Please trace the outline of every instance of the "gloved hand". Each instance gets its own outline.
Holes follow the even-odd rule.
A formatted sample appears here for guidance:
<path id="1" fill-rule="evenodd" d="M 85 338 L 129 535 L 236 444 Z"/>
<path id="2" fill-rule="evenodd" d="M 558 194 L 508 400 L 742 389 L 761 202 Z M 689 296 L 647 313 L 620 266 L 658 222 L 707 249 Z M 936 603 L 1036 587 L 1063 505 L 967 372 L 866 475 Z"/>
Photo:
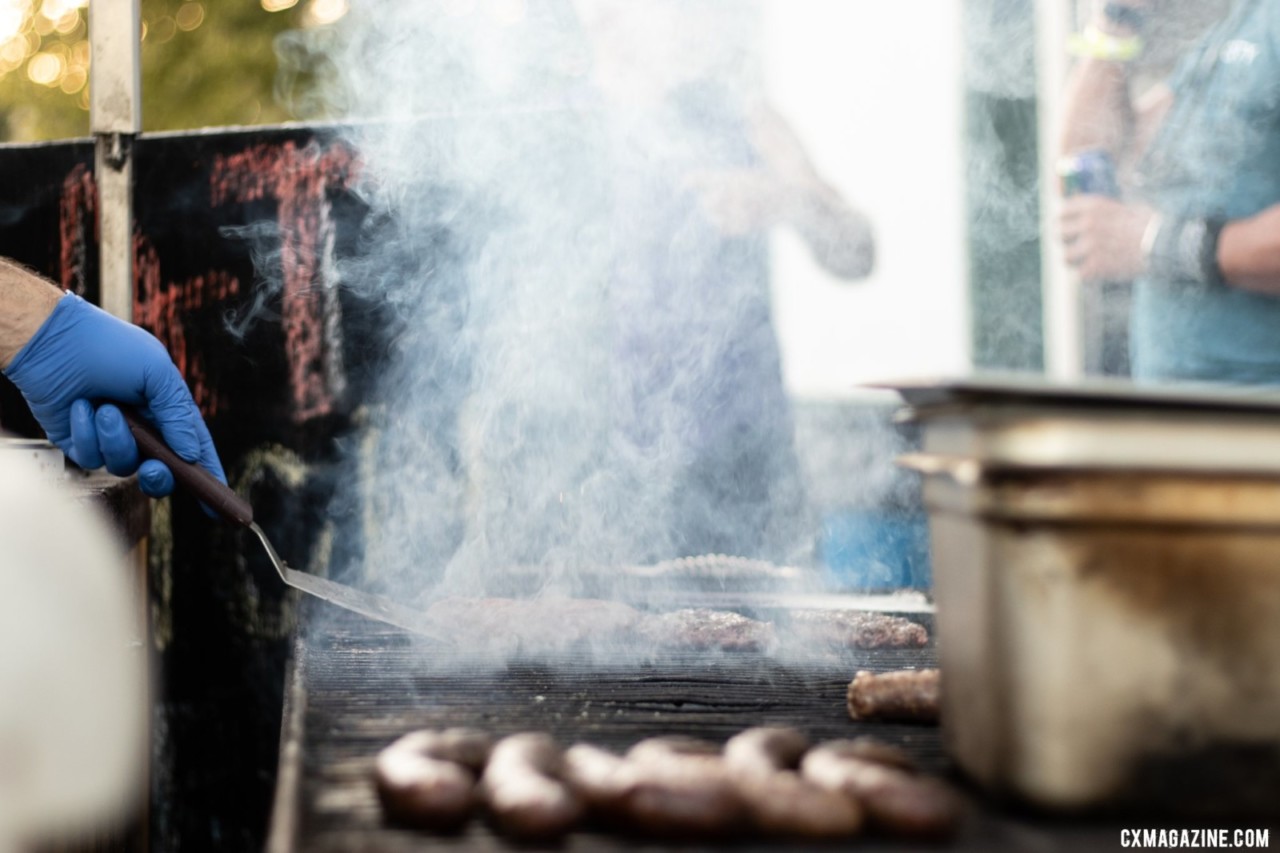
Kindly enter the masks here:
<path id="1" fill-rule="evenodd" d="M 183 459 L 198 463 L 225 484 L 225 475 L 208 430 L 183 379 L 161 343 L 142 329 L 118 319 L 70 293 L 61 298 L 50 315 L 4 371 L 24 396 L 51 441 L 83 469 L 95 469 L 103 466 L 119 477 L 138 471 L 141 490 L 153 497 L 162 497 L 174 491 L 174 478 L 168 467 L 153 459 L 140 463 L 137 446 L 119 409 L 109 404 L 93 405 L 107 400 L 135 407 L 141 415 L 155 425 L 169 446 Z"/>

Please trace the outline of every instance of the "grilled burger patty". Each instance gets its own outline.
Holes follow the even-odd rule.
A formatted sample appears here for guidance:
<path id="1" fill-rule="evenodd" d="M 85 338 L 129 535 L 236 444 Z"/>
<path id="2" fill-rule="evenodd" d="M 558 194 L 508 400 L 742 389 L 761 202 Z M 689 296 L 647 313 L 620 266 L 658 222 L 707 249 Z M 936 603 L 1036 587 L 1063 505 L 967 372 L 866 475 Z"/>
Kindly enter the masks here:
<path id="1" fill-rule="evenodd" d="M 795 640 L 808 645 L 839 650 L 848 649 L 899 649 L 924 647 L 929 641 L 928 632 L 923 626 L 904 618 L 876 612 L 848 610 L 800 610 L 790 613 L 785 624 L 786 630 Z"/>

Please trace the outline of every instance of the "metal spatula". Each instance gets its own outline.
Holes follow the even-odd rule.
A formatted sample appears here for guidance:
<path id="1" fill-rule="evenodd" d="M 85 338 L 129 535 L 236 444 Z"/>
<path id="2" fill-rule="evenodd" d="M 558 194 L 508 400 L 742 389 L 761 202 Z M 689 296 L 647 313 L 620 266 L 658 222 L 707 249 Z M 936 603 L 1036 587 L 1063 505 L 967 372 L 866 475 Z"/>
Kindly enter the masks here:
<path id="1" fill-rule="evenodd" d="M 276 570 L 285 584 L 361 615 L 423 635 L 442 643 L 453 645 L 453 640 L 433 627 L 424 613 L 401 605 L 389 599 L 288 567 L 278 554 L 254 519 L 250 504 L 200 466 L 187 462 L 176 455 L 153 428 L 132 412 L 121 410 L 137 443 L 141 456 L 158 460 L 170 468 L 177 482 L 221 517 L 226 520 L 248 528 L 259 538 Z"/>

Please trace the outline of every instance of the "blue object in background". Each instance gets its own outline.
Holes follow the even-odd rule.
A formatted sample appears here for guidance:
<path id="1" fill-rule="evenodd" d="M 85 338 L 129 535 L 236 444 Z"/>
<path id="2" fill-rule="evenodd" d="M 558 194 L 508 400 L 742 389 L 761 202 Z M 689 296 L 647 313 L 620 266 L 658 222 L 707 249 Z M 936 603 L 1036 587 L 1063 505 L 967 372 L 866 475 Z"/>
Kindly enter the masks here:
<path id="1" fill-rule="evenodd" d="M 927 589 L 932 585 L 927 515 L 875 510 L 844 510 L 828 514 L 823 522 L 820 541 L 820 553 L 833 586 L 843 589 L 876 590 L 909 588 Z"/>

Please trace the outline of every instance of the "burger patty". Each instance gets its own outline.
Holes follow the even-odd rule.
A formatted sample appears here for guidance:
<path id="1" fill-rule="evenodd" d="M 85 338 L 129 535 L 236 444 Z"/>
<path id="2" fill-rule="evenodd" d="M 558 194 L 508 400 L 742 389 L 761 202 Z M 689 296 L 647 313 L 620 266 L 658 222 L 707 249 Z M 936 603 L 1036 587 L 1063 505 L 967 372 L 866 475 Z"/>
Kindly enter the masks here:
<path id="1" fill-rule="evenodd" d="M 732 652 L 762 652 L 771 649 L 777 640 L 772 623 L 758 621 L 734 612 L 699 608 L 691 608 L 660 614 L 646 616 L 636 626 L 640 639 L 652 642 L 660 648 L 700 651 L 713 650 Z"/>
<path id="2" fill-rule="evenodd" d="M 452 598 L 436 600 L 426 611 L 430 623 L 451 634 L 461 647 L 479 651 L 560 652 L 591 644 L 624 644 L 628 650 L 647 647 L 665 651 L 695 651 L 758 652 L 770 650 L 777 640 L 772 624 L 745 617 L 735 612 L 698 608 L 649 615 L 620 602 L 595 599 Z"/>
<path id="3" fill-rule="evenodd" d="M 896 649 L 925 647 L 929 640 L 928 631 L 921 625 L 904 618 L 876 612 L 849 610 L 801 610 L 791 613 L 786 624 L 787 631 L 795 640 L 808 646 L 840 650 L 851 649 Z"/>

